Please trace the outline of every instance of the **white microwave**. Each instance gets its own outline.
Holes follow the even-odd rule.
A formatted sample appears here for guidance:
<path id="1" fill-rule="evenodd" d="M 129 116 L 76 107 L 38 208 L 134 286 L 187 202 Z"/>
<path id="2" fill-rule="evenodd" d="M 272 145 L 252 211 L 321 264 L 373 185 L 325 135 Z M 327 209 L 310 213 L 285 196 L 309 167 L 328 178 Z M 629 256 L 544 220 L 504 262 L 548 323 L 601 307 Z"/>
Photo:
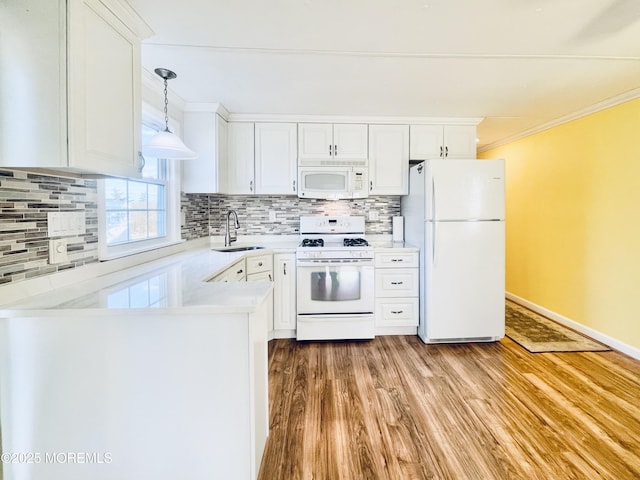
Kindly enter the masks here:
<path id="1" fill-rule="evenodd" d="M 306 166 L 298 168 L 298 197 L 303 198 L 328 199 L 343 199 L 364 198 L 368 197 L 368 169 L 364 167 L 342 166 L 325 166 L 309 167 Z"/>

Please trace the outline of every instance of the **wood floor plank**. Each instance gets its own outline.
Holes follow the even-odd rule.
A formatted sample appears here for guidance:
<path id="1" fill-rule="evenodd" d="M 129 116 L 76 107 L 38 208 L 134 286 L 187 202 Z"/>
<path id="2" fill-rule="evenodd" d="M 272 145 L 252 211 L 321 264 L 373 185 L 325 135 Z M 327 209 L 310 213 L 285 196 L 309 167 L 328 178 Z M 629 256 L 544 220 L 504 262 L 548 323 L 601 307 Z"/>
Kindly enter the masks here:
<path id="1" fill-rule="evenodd" d="M 531 354 L 507 338 L 495 343 L 454 345 L 425 345 L 414 336 L 391 336 L 356 342 L 297 342 L 293 340 L 273 340 L 269 346 L 269 372 L 271 429 L 260 472 L 259 480 L 352 480 L 441 479 L 464 480 L 539 479 L 640 479 L 640 363 L 616 352 L 556 353 Z"/>

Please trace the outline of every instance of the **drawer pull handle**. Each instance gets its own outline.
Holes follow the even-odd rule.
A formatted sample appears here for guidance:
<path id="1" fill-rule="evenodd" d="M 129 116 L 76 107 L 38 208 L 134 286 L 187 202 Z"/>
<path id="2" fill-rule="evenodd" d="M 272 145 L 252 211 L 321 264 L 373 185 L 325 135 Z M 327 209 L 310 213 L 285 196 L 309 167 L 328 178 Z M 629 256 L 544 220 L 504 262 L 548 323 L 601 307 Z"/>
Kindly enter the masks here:
<path id="1" fill-rule="evenodd" d="M 400 281 L 401 282 L 391 282 L 392 285 L 403 285 L 404 282 Z"/>
<path id="2" fill-rule="evenodd" d="M 237 271 L 237 274 L 239 274 L 243 273 L 243 269 L 241 269 Z"/>
<path id="3" fill-rule="evenodd" d="M 399 259 L 394 258 L 394 259 L 391 260 L 391 262 L 402 262 L 405 260 L 401 258 Z"/>
<path id="4" fill-rule="evenodd" d="M 400 311 L 391 311 L 392 314 L 402 314 L 403 312 L 403 310 L 398 310 Z"/>
<path id="5" fill-rule="evenodd" d="M 263 266 L 263 262 L 258 262 L 258 266 L 260 267 Z"/>

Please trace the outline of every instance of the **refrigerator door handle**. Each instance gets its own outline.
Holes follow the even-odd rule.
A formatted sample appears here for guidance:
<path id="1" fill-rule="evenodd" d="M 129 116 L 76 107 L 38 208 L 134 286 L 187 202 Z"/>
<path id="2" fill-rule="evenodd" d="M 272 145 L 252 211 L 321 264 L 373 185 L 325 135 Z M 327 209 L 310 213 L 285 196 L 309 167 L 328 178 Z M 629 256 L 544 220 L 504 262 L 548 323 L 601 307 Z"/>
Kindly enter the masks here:
<path id="1" fill-rule="evenodd" d="M 436 217 L 436 194 L 435 190 L 436 190 L 435 184 L 435 180 L 432 176 L 432 180 L 431 201 L 432 199 L 431 208 L 431 218 L 434 222 L 436 220 L 435 215 Z"/>
<path id="2" fill-rule="evenodd" d="M 432 236 L 433 234 L 432 241 L 432 266 L 435 266 L 436 262 L 437 250 L 436 242 L 437 244 L 437 235 L 438 233 L 437 222 L 433 221 L 432 224 Z"/>

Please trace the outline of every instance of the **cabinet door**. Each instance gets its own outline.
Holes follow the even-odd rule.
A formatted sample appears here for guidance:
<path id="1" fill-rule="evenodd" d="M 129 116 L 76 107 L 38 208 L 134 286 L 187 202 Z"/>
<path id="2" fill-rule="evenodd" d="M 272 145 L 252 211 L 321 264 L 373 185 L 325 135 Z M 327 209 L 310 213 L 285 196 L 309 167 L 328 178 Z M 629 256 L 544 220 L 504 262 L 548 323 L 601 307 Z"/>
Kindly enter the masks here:
<path id="1" fill-rule="evenodd" d="M 292 195 L 296 194 L 297 164 L 296 148 L 297 144 L 297 127 L 295 123 L 255 123 L 255 168 L 256 194 L 285 194 Z"/>
<path id="2" fill-rule="evenodd" d="M 215 116 L 215 144 L 214 165 L 218 171 L 216 177 L 218 181 L 217 192 L 225 192 L 227 189 L 227 176 L 220 173 L 226 173 L 227 169 L 230 168 L 228 158 L 228 122 L 217 114 Z"/>
<path id="3" fill-rule="evenodd" d="M 254 124 L 241 122 L 228 122 L 228 130 L 227 143 L 228 147 L 226 167 L 226 176 L 227 182 L 224 192 L 230 194 L 251 194 L 255 193 L 254 159 Z"/>
<path id="4" fill-rule="evenodd" d="M 333 159 L 333 135 L 332 124 L 302 123 L 298 125 L 298 159 L 300 164 L 304 165 L 306 160 L 329 160 Z"/>
<path id="5" fill-rule="evenodd" d="M 69 166 L 108 174 L 139 177 L 140 166 L 139 153 L 141 146 L 140 41 L 124 23 L 119 19 L 100 0 L 69 0 L 68 5 L 68 93 Z"/>
<path id="6" fill-rule="evenodd" d="M 447 158 L 462 159 L 475 159 L 477 155 L 476 130 L 476 126 L 462 125 L 446 125 L 444 128 L 444 137 L 445 155 Z"/>
<path id="7" fill-rule="evenodd" d="M 274 330 L 296 330 L 296 283 L 295 254 L 274 254 Z"/>
<path id="8" fill-rule="evenodd" d="M 411 160 L 424 160 L 440 158 L 443 154 L 443 127 L 440 125 L 410 125 L 410 150 L 409 154 Z"/>
<path id="9" fill-rule="evenodd" d="M 336 159 L 345 160 L 359 161 L 362 165 L 366 165 L 368 157 L 368 126 L 365 124 L 334 124 L 333 131 L 334 155 Z"/>
<path id="10" fill-rule="evenodd" d="M 1 25 L 0 46 L 0 167 L 67 167 L 66 62 L 65 30 L 66 2 L 50 0 L 26 3 L 22 0 L 5 0 L 0 2 L 0 21 Z"/>
<path id="11" fill-rule="evenodd" d="M 408 195 L 409 157 L 409 127 L 405 125 L 369 125 L 369 165 L 370 195 Z"/>
<path id="12" fill-rule="evenodd" d="M 183 141 L 199 155 L 197 159 L 180 162 L 182 169 L 182 185 L 184 193 L 221 193 L 226 186 L 226 178 L 227 122 L 214 112 L 185 112 L 183 119 Z"/>

